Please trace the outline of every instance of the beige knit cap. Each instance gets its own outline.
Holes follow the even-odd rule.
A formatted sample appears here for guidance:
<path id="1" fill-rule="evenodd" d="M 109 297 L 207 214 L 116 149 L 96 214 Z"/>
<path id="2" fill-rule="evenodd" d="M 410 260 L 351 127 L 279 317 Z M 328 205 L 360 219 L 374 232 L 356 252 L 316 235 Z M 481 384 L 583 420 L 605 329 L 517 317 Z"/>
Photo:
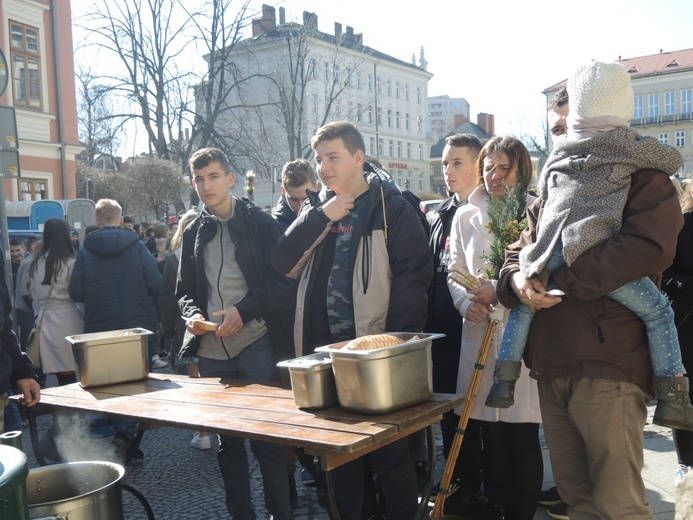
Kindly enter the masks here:
<path id="1" fill-rule="evenodd" d="M 632 117 L 634 109 L 634 95 L 631 85 L 631 79 L 629 74 L 619 62 L 603 62 L 595 60 L 578 68 L 568 80 L 567 87 L 569 99 L 569 114 L 579 120 L 604 117 L 613 117 L 629 121 Z"/>

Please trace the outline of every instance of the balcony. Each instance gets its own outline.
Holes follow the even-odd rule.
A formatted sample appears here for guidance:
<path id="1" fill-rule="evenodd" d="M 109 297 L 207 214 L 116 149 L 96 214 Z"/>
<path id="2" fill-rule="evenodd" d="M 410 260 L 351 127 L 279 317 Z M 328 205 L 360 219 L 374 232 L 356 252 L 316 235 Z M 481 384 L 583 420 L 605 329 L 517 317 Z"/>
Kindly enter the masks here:
<path id="1" fill-rule="evenodd" d="M 673 114 L 651 117 L 633 118 L 630 123 L 633 127 L 637 126 L 660 125 L 670 123 L 677 123 L 681 121 L 689 121 L 693 119 L 693 114 L 689 113 L 679 113 L 677 114 Z"/>

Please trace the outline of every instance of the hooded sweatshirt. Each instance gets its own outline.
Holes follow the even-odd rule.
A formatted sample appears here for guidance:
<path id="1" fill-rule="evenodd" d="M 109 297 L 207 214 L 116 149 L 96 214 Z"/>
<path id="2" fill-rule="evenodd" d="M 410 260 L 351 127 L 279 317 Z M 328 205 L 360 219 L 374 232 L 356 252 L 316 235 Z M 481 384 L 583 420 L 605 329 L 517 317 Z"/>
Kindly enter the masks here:
<path id="1" fill-rule="evenodd" d="M 133 231 L 118 227 L 104 227 L 90 234 L 79 251 L 69 286 L 69 292 L 72 300 L 85 303 L 85 333 L 141 327 L 154 332 L 159 328 L 152 297 L 157 297 L 163 282 L 154 258 Z"/>

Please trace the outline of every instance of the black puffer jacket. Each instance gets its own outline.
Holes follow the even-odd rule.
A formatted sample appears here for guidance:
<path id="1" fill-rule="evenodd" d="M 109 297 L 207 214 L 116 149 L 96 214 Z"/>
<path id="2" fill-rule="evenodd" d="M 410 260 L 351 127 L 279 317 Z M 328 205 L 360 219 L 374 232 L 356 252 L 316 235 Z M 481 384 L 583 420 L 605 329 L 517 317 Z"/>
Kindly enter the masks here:
<path id="1" fill-rule="evenodd" d="M 284 198 L 285 197 L 281 197 L 272 210 L 272 216 L 279 225 L 282 232 L 285 232 L 287 228 L 291 225 L 296 218 L 296 215 Z"/>
<path id="2" fill-rule="evenodd" d="M 244 323 L 256 318 L 264 318 L 274 347 L 279 359 L 293 358 L 292 320 L 296 296 L 296 282 L 278 274 L 271 266 L 271 252 L 274 241 L 281 235 L 278 225 L 271 216 L 246 198 L 236 200 L 234 217 L 228 221 L 229 236 L 236 248 L 235 258 L 243 274 L 249 289 L 245 296 L 235 305 Z M 204 267 L 204 246 L 215 237 L 218 227 L 215 217 L 203 210 L 200 215 L 187 227 L 184 233 L 176 291 L 176 297 L 184 320 L 200 313 L 208 319 L 207 308 L 208 298 L 206 277 Z M 186 332 L 184 343 L 179 354 L 181 358 L 196 355 L 200 338 Z"/>
<path id="3" fill-rule="evenodd" d="M 416 212 L 394 183 L 378 178 L 369 178 L 369 190 L 363 196 L 367 197 L 364 218 L 358 221 L 352 232 L 351 247 L 352 299 L 356 336 L 385 332 L 421 332 L 425 324 L 427 303 L 426 291 L 432 276 L 432 256 L 426 242 L 427 237 Z M 277 242 L 273 250 L 273 264 L 279 273 L 300 279 L 294 333 L 297 355 L 310 353 L 315 346 L 311 338 L 312 326 L 308 321 L 310 306 L 327 304 L 314 298 L 318 267 L 325 253 L 325 238 L 334 225 L 317 209 L 335 193 L 325 190 L 320 194 L 309 192 L 309 203 L 304 205 L 296 221 Z"/>

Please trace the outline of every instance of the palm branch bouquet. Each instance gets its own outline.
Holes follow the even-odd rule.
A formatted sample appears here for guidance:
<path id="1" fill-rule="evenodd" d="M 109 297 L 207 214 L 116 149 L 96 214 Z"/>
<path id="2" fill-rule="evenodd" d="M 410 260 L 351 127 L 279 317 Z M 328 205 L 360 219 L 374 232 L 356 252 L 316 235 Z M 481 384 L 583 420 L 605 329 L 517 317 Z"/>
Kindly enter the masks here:
<path id="1" fill-rule="evenodd" d="M 504 200 L 492 197 L 488 198 L 488 210 L 489 222 L 486 227 L 494 236 L 489 255 L 482 255 L 485 265 L 484 271 L 487 279 L 497 280 L 505 259 L 505 250 L 511 244 L 517 241 L 521 233 L 527 226 L 527 220 L 525 215 L 526 205 L 526 186 L 521 182 L 516 182 L 512 188 L 505 186 L 506 196 Z"/>

